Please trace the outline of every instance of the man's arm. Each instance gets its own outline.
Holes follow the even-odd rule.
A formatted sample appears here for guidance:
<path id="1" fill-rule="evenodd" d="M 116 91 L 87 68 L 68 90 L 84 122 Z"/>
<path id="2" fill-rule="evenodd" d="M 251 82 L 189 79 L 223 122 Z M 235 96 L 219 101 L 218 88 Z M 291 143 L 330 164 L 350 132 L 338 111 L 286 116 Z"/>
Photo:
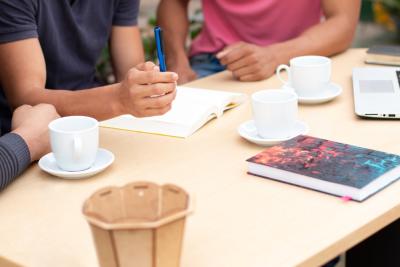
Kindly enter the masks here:
<path id="1" fill-rule="evenodd" d="M 94 117 L 100 120 L 123 114 L 131 114 L 139 117 L 163 114 L 170 109 L 171 103 L 175 96 L 175 82 L 178 76 L 174 73 L 161 73 L 155 70 L 151 70 L 144 65 L 155 65 L 149 62 L 128 71 L 123 82 L 107 86 L 76 91 L 62 90 L 51 90 L 45 89 L 46 73 L 44 57 L 38 39 L 34 38 L 20 41 L 0 44 L 0 81 L 10 104 L 14 108 L 24 104 L 35 105 L 41 103 L 48 103 L 54 105 L 59 113 L 63 116 L 68 115 L 85 115 Z M 150 97 L 158 94 L 159 97 Z"/>
<path id="2" fill-rule="evenodd" d="M 188 6 L 189 0 L 161 0 L 160 4 L 159 4 L 157 13 L 158 23 L 163 29 L 164 33 L 163 37 L 164 39 L 166 59 L 167 66 L 170 70 L 178 73 L 180 77 L 178 82 L 181 84 L 196 79 L 196 74 L 191 68 L 186 51 L 185 46 L 189 24 L 187 12 L 188 12 Z"/>
<path id="3" fill-rule="evenodd" d="M 112 28 L 110 40 L 110 49 L 111 57 L 113 65 L 114 73 L 118 82 L 123 80 L 127 72 L 132 68 L 140 63 L 144 63 L 144 57 L 143 46 L 141 40 L 140 29 L 136 26 L 113 26 Z"/>
<path id="4" fill-rule="evenodd" d="M 348 48 L 351 44 L 358 21 L 361 0 L 322 0 L 322 5 L 326 20 L 310 28 L 298 37 L 288 41 L 271 45 L 267 47 L 262 47 L 246 43 L 239 43 L 231 45 L 227 47 L 217 55 L 222 64 L 227 65 L 227 68 L 233 72 L 233 75 L 242 81 L 253 81 L 267 78 L 272 75 L 279 64 L 286 63 L 293 57 L 310 54 L 314 54 L 328 56 L 338 53 Z"/>

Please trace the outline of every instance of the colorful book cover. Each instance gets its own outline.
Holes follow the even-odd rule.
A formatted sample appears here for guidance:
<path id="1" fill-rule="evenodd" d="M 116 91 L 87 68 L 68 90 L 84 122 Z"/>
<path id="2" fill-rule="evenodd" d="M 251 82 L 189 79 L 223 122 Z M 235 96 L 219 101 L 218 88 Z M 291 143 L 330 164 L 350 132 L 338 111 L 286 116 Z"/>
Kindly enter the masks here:
<path id="1" fill-rule="evenodd" d="M 302 135 L 267 149 L 246 161 L 256 163 L 290 172 L 331 182 L 353 187 L 360 189 L 372 181 L 388 171 L 400 165 L 400 157 L 396 155 L 346 144 L 336 142 L 308 136 Z"/>

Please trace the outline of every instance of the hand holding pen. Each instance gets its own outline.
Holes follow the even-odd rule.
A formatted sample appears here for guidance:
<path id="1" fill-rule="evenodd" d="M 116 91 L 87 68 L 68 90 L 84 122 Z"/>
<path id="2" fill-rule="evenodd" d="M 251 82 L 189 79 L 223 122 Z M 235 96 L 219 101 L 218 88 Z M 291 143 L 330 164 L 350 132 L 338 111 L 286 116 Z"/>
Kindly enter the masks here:
<path id="1" fill-rule="evenodd" d="M 166 72 L 165 56 L 163 51 L 162 40 L 162 32 L 161 28 L 157 27 L 154 30 L 157 47 L 157 54 L 160 64 L 159 68 L 152 62 L 143 63 L 130 70 L 121 84 L 120 97 L 120 102 L 123 104 L 119 107 L 124 110 L 120 111 L 123 114 L 131 114 L 137 117 L 141 117 L 161 115 L 167 112 L 171 109 L 171 105 L 176 95 L 176 82 L 178 79 L 178 75 L 173 72 Z"/>

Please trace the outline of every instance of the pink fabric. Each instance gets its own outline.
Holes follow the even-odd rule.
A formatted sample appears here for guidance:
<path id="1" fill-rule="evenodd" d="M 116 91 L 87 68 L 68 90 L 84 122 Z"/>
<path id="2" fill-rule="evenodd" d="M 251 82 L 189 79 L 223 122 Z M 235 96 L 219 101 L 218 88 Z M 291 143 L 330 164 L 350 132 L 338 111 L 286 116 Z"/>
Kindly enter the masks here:
<path id="1" fill-rule="evenodd" d="M 297 36 L 311 26 L 320 22 L 321 16 L 321 0 L 202 0 L 204 19 L 204 23 L 202 31 L 199 35 L 193 42 L 190 54 L 193 55 L 201 53 L 214 53 L 219 51 L 227 45 L 240 41 L 243 41 L 263 46 L 287 40 Z"/>

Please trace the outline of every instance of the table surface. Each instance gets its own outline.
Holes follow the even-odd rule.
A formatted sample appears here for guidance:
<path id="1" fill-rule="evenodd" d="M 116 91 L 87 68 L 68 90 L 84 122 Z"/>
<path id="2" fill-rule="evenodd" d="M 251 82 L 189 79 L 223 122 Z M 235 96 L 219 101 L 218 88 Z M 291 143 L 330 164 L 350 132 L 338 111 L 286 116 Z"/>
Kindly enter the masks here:
<path id="1" fill-rule="evenodd" d="M 248 102 L 224 114 L 221 118 L 211 121 L 189 138 L 183 139 L 108 129 L 101 129 L 100 134 L 101 147 L 111 150 L 117 158 L 110 168 L 94 177 L 81 180 L 64 180 L 45 174 L 35 164 L 4 191 L 0 195 L 0 255 L 5 259 L 26 266 L 96 266 L 97 260 L 89 226 L 81 213 L 82 204 L 95 190 L 110 185 L 123 185 L 129 182 L 144 180 L 160 183 L 175 183 L 196 195 L 196 210 L 187 222 L 181 266 L 317 266 L 343 252 L 400 217 L 400 182 L 395 183 L 363 203 L 345 202 L 333 196 L 245 174 L 247 168 L 246 159 L 264 149 L 241 138 L 237 133 L 237 127 L 243 122 L 251 118 L 251 106 Z M 398 121 L 372 120 L 360 119 L 354 114 L 351 77 L 351 68 L 364 65 L 365 49 L 353 49 L 333 58 L 332 80 L 343 87 L 343 94 L 333 101 L 325 104 L 299 106 L 299 117 L 310 126 L 310 135 L 394 153 L 400 153 L 400 125 Z M 227 71 L 192 83 L 187 86 L 242 92 L 249 94 L 261 89 L 281 87 L 276 76 L 261 82 L 246 83 L 235 81 Z"/>

